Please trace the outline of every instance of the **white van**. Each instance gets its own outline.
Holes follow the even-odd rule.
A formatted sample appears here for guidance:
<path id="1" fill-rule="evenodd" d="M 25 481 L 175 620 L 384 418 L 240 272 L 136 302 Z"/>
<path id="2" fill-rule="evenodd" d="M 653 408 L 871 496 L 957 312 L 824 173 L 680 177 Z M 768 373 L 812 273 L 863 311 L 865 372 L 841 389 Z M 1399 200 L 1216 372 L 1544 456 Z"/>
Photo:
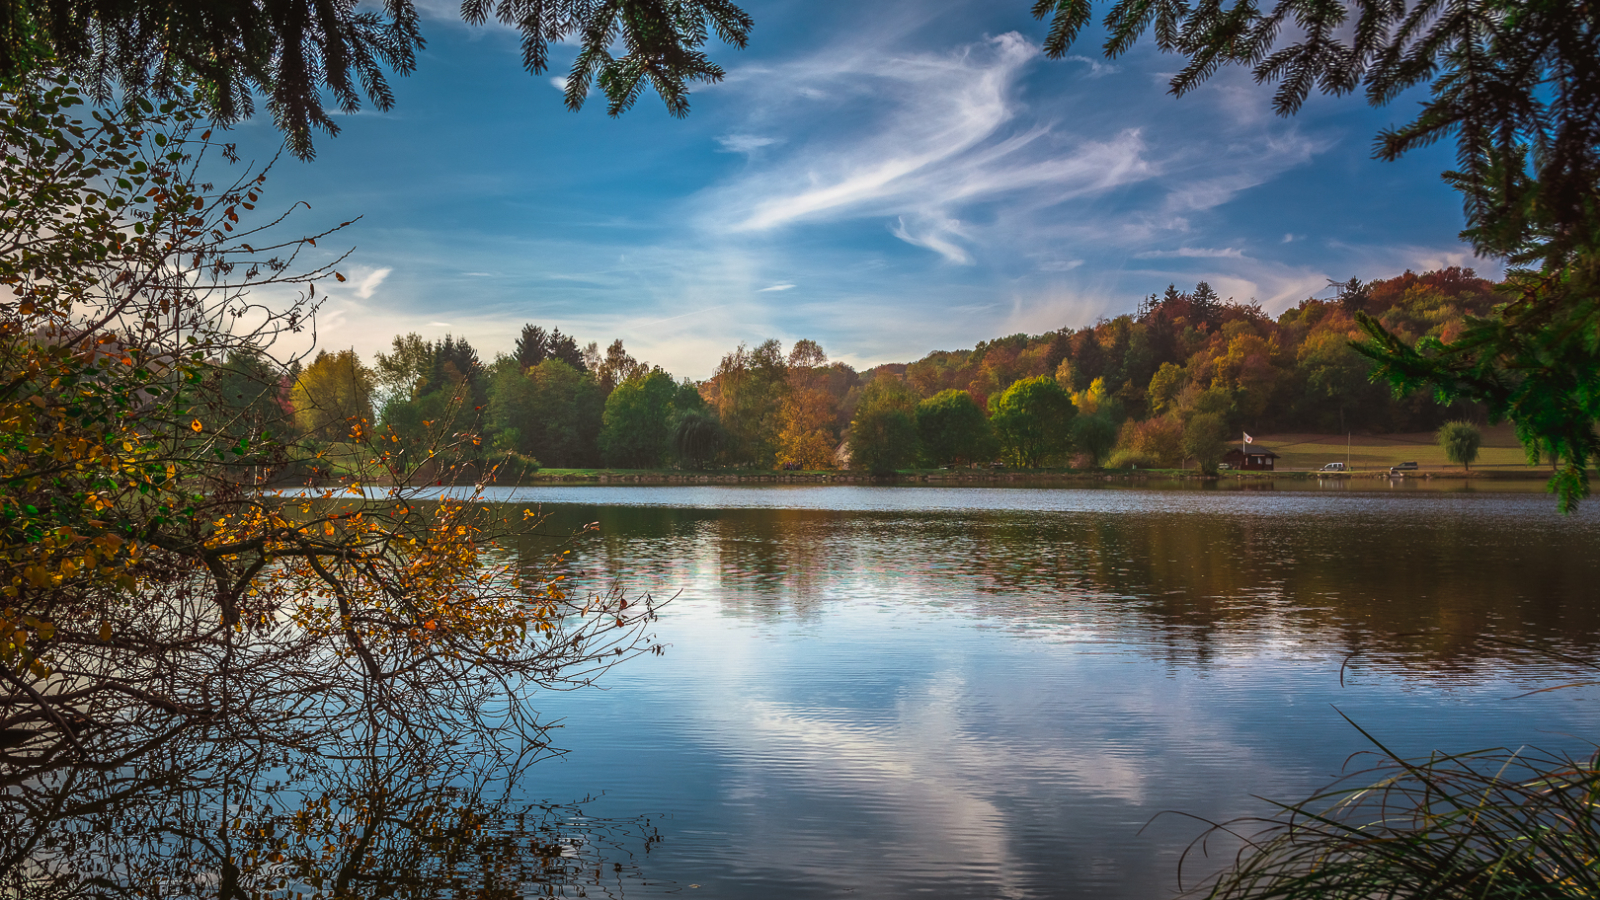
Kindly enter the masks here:
<path id="1" fill-rule="evenodd" d="M 1346 464 L 1343 462 L 1332 462 L 1323 466 L 1321 471 L 1328 472 L 1342 472 L 1346 471 Z"/>

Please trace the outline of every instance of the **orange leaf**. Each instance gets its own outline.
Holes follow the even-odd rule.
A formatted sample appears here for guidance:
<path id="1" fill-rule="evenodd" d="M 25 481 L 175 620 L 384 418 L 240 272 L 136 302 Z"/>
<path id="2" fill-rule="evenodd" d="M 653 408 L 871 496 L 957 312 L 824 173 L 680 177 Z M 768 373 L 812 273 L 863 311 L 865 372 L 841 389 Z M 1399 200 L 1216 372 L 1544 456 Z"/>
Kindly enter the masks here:
<path id="1" fill-rule="evenodd" d="M 202 423 L 199 419 L 194 419 L 191 423 L 190 428 L 197 433 L 201 433 L 204 427 Z"/>

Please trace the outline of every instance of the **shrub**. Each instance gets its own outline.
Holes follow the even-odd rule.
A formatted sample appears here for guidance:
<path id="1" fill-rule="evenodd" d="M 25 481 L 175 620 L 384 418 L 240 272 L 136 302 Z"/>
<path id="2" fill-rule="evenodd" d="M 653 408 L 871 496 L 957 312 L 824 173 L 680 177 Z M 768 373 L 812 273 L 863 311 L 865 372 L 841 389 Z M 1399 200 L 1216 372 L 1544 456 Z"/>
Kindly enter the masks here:
<path id="1" fill-rule="evenodd" d="M 1112 469 L 1134 468 L 1143 469 L 1163 468 L 1162 461 L 1158 458 L 1138 450 L 1132 449 L 1119 449 L 1112 454 L 1105 467 Z"/>

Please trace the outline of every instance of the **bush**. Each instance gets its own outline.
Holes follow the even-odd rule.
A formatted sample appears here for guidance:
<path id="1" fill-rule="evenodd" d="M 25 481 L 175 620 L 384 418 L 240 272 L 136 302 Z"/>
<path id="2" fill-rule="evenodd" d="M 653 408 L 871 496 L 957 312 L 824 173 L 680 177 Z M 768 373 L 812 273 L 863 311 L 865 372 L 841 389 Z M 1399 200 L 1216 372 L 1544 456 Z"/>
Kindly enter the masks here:
<path id="1" fill-rule="evenodd" d="M 1148 469 L 1155 469 L 1163 467 L 1162 461 L 1156 457 L 1141 451 L 1133 449 L 1122 449 L 1114 452 L 1107 463 L 1105 468 L 1114 469 L 1125 469 L 1129 468 Z"/>
<path id="2" fill-rule="evenodd" d="M 1118 436 L 1117 450 L 1135 452 L 1156 461 L 1155 467 L 1175 467 L 1184 456 L 1182 445 L 1183 425 L 1177 419 L 1163 416 L 1140 422 L 1130 420 L 1124 423 Z"/>

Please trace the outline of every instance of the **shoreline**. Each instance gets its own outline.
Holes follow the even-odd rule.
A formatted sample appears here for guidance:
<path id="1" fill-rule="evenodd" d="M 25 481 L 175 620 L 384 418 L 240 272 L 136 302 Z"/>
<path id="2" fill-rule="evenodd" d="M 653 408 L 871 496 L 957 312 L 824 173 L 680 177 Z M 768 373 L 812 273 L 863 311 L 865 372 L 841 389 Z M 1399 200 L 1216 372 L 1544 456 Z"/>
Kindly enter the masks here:
<path id="1" fill-rule="evenodd" d="M 1504 471 L 1482 470 L 1447 472 L 1424 471 L 1392 476 L 1386 472 L 1325 473 L 1298 471 L 1281 472 L 1273 471 L 1228 472 L 1209 477 L 1190 470 L 996 471 L 901 472 L 891 476 L 874 476 L 863 472 L 843 471 L 783 472 L 561 471 L 538 474 L 496 484 L 503 487 L 607 485 L 669 486 L 704 484 L 759 484 L 836 485 L 841 484 L 974 486 L 1013 485 L 1064 486 L 1090 483 L 1172 481 L 1229 483 L 1280 480 L 1295 481 L 1464 482 L 1479 481 L 1548 482 L 1549 471 Z"/>

